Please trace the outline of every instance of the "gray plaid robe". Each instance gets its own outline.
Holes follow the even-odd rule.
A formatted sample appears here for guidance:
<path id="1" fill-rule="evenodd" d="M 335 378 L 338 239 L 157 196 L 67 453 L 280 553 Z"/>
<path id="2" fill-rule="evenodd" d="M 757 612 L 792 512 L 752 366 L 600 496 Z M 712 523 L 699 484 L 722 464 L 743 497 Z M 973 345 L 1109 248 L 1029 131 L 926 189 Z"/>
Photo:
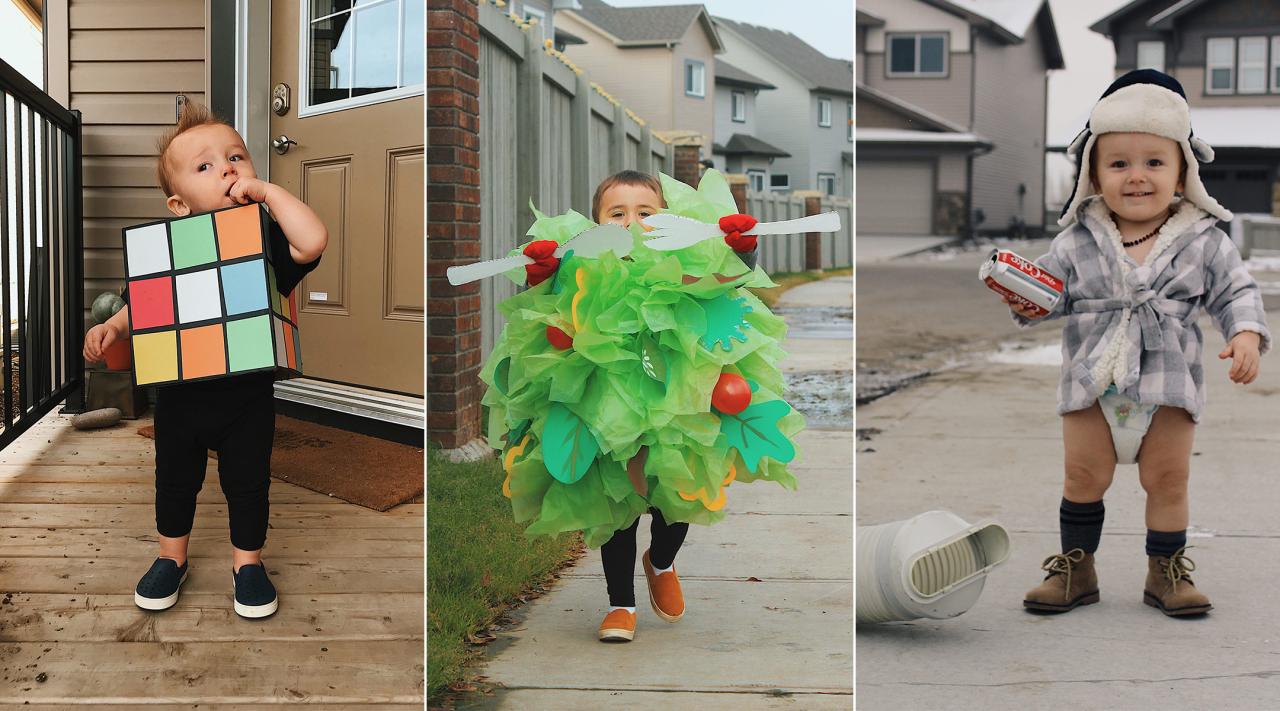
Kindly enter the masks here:
<path id="1" fill-rule="evenodd" d="M 1119 346 L 1121 367 L 1114 383 L 1120 393 L 1139 402 L 1184 408 L 1197 423 L 1203 408 L 1205 391 L 1202 365 L 1203 335 L 1196 321 L 1201 306 L 1208 312 L 1228 341 L 1242 330 L 1260 333 L 1263 354 L 1271 346 L 1260 292 L 1228 235 L 1214 225 L 1217 220 L 1185 201 L 1163 227 L 1146 265 L 1138 265 L 1122 249 L 1118 232 L 1099 196 L 1080 206 L 1076 221 L 1054 239 L 1049 252 L 1034 263 L 1064 280 L 1065 292 L 1050 314 L 1033 322 L 1066 316 L 1062 343 L 1063 365 L 1059 386 L 1057 411 L 1060 415 L 1090 407 L 1109 384 L 1109 379 L 1095 380 L 1095 367 L 1108 350 L 1108 330 L 1125 338 Z M 1127 308 L 1132 313 L 1122 334 L 1120 326 Z M 1014 319 L 1024 327 L 1034 323 L 1015 314 Z"/>

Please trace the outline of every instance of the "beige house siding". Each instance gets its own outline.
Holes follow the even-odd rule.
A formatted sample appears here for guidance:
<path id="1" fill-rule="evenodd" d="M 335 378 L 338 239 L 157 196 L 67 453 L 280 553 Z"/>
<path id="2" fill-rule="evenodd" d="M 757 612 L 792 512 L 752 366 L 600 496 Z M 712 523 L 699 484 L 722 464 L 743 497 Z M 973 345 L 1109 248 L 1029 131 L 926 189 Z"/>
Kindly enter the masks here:
<path id="1" fill-rule="evenodd" d="M 84 172 L 85 305 L 100 291 L 119 289 L 123 278 L 122 227 L 169 215 L 155 180 L 155 142 L 161 131 L 175 123 L 175 95 L 185 94 L 191 101 L 205 103 L 207 82 L 207 0 L 167 0 L 161 3 L 144 0 L 50 0 L 47 64 L 51 96 L 83 114 Z"/>
<path id="2" fill-rule="evenodd" d="M 903 115 L 889 110 L 871 101 L 859 99 L 855 108 L 858 126 L 865 128 L 913 129 L 922 130 L 922 126 L 914 124 Z"/>
<path id="3" fill-rule="evenodd" d="M 672 129 L 696 131 L 704 136 L 704 157 L 710 158 L 714 128 L 715 58 L 710 40 L 702 23 L 694 21 L 686 31 L 680 42 L 672 48 L 672 70 L 673 122 Z M 686 96 L 684 89 L 684 65 L 686 60 L 701 61 L 704 66 L 704 98 Z"/>
<path id="4" fill-rule="evenodd" d="M 962 126 L 970 126 L 972 115 L 973 54 L 952 51 L 948 57 L 949 75 L 945 78 L 889 78 L 885 76 L 885 56 L 882 52 L 865 54 L 864 84 L 907 102 Z"/>
<path id="5" fill-rule="evenodd" d="M 587 72 L 591 79 L 639 115 L 645 117 L 653 130 L 665 131 L 680 127 L 674 125 L 674 91 L 669 78 L 672 74 L 672 52 L 665 47 L 652 48 L 618 49 L 607 36 L 584 22 L 571 11 L 556 12 L 555 24 L 561 29 L 583 38 L 588 43 L 581 45 L 572 45 L 566 48 L 565 55 Z"/>
<path id="6" fill-rule="evenodd" d="M 949 52 L 954 53 L 970 53 L 970 39 L 968 23 L 962 18 L 952 13 L 939 9 L 919 0 L 858 0 L 856 8 L 886 21 L 883 26 L 867 28 L 864 52 L 882 54 L 885 50 L 885 34 L 897 32 L 949 32 Z"/>
<path id="7" fill-rule="evenodd" d="M 1045 108 L 1046 96 L 1046 67 L 1042 39 L 1033 24 L 1024 42 L 1017 44 L 1004 44 L 979 33 L 975 43 L 976 70 L 974 131 L 993 140 L 995 147 L 991 152 L 974 158 L 972 204 L 974 209 L 983 209 L 986 219 L 981 228 L 1001 229 L 1007 226 L 1011 218 L 1018 214 L 1029 225 L 1043 225 Z M 1018 184 L 1026 186 L 1019 211 Z"/>

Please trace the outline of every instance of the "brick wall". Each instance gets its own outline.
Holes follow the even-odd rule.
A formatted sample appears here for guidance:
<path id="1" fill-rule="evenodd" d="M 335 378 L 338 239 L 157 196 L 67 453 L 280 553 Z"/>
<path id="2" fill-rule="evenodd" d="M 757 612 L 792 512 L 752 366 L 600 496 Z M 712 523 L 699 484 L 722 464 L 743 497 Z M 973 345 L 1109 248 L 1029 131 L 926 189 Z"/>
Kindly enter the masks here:
<path id="1" fill-rule="evenodd" d="M 478 261 L 480 255 L 479 92 L 479 33 L 477 0 L 427 0 L 427 64 L 428 70 L 427 153 L 428 176 L 427 191 L 428 302 L 427 313 L 427 417 L 428 439 L 446 448 L 457 448 L 480 436 L 480 299 L 479 282 L 453 288 L 444 278 L 447 267 Z"/>
<path id="2" fill-rule="evenodd" d="M 672 177 L 693 187 L 698 185 L 700 177 L 700 164 L 699 166 L 701 143 L 678 141 L 673 146 L 673 152 L 674 156 Z"/>

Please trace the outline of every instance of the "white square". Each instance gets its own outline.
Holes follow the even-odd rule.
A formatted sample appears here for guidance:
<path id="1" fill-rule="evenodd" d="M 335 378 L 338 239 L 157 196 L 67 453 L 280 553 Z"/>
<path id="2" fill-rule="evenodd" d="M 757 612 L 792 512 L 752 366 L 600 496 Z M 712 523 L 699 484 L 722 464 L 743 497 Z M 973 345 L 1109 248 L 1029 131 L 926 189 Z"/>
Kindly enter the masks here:
<path id="1" fill-rule="evenodd" d="M 127 266 L 128 276 L 133 277 L 171 270 L 171 265 L 166 224 L 161 223 L 126 230 L 125 234 L 127 257 Z"/>
<path id="2" fill-rule="evenodd" d="M 179 323 L 188 323 L 222 317 L 220 289 L 216 269 L 210 269 L 176 276 L 177 304 Z"/>
<path id="3" fill-rule="evenodd" d="M 284 343 L 285 334 L 283 324 L 280 319 L 274 317 L 272 318 L 275 336 L 276 361 L 278 366 L 283 367 L 287 367 L 288 363 Z"/>

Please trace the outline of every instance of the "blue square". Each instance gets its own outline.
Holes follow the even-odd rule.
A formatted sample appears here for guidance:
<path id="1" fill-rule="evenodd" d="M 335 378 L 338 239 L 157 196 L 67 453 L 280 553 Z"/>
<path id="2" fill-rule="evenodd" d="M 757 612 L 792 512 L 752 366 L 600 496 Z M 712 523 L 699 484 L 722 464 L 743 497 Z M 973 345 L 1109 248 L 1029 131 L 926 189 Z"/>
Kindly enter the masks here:
<path id="1" fill-rule="evenodd" d="M 232 315 L 268 309 L 266 285 L 267 281 L 263 259 L 250 261 L 221 267 L 222 285 L 227 314 Z"/>

